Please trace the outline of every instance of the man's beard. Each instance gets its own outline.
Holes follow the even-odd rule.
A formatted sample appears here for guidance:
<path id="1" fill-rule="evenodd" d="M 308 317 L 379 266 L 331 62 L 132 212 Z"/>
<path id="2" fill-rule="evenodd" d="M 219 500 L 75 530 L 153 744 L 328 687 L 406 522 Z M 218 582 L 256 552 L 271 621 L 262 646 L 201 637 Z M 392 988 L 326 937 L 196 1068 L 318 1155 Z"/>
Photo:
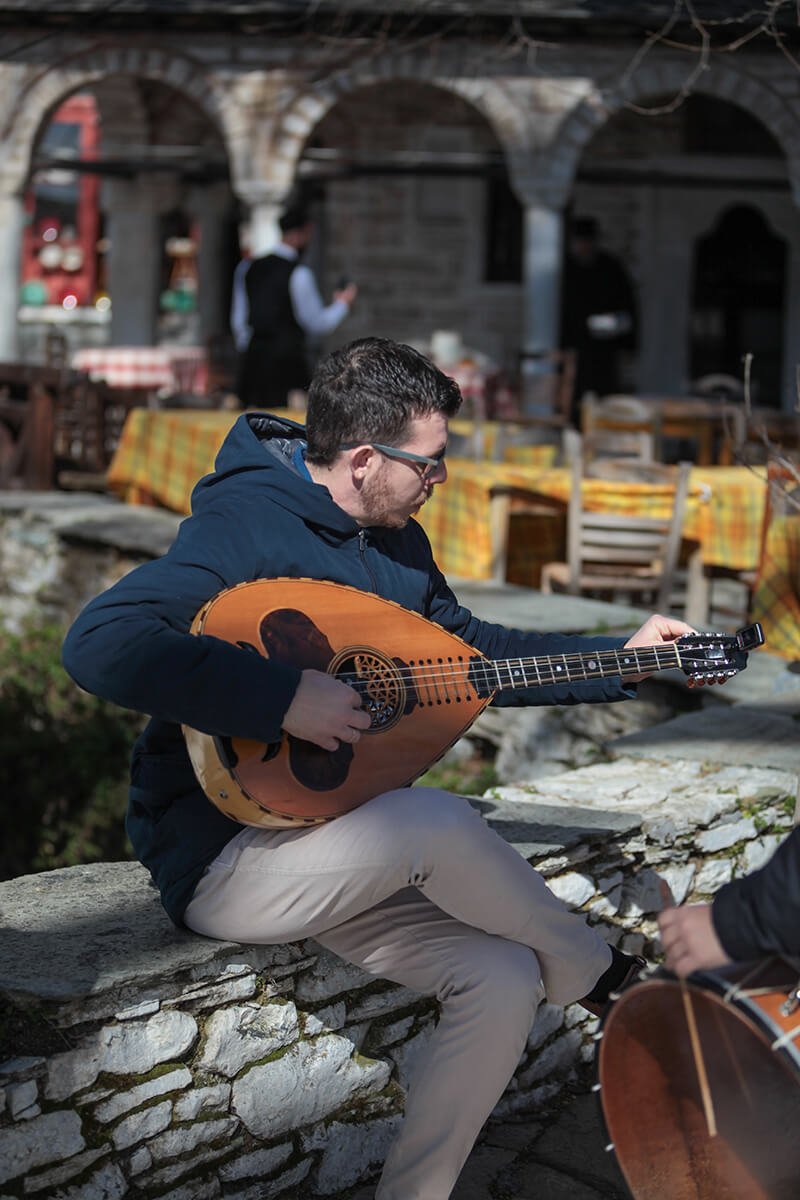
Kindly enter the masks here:
<path id="1" fill-rule="evenodd" d="M 362 488 L 361 501 L 364 512 L 363 519 L 365 524 L 390 528 L 404 528 L 414 511 L 421 507 L 427 497 L 423 495 L 418 504 L 413 506 L 411 512 L 406 509 L 399 509 L 383 476 L 379 475 Z"/>

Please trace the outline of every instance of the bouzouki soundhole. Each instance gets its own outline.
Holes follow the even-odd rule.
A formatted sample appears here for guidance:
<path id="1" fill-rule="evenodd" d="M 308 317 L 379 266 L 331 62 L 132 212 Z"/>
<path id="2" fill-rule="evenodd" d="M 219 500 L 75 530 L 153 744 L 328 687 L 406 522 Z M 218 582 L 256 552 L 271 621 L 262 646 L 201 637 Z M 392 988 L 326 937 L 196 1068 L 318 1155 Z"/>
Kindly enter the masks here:
<path id="1" fill-rule="evenodd" d="M 328 671 L 360 692 L 362 696 L 362 708 L 370 715 L 371 724 L 363 733 L 384 732 L 393 727 L 405 712 L 408 698 L 407 688 L 397 663 L 390 657 L 370 647 L 348 647 L 337 654 L 329 664 Z"/>

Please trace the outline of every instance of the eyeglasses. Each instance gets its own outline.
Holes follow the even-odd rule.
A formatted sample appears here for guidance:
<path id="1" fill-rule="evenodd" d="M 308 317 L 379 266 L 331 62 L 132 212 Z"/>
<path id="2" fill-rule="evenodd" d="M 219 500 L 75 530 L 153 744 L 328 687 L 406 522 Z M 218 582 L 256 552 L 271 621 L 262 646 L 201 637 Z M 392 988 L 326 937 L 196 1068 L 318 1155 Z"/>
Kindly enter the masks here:
<path id="1" fill-rule="evenodd" d="M 422 466 L 420 476 L 423 481 L 428 481 L 442 465 L 446 452 L 446 446 L 434 457 L 427 456 L 377 443 L 352 443 L 342 447 L 342 449 L 352 449 L 361 444 L 371 445 L 373 449 L 377 450 L 388 457 L 409 462 L 413 464 Z"/>

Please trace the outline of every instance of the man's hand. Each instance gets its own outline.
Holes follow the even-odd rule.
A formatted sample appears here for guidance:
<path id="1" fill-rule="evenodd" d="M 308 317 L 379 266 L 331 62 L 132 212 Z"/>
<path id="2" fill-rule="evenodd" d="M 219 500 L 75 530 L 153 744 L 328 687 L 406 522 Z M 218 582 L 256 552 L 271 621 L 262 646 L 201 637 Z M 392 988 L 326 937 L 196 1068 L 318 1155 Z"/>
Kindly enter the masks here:
<path id="1" fill-rule="evenodd" d="M 354 303 L 358 293 L 358 289 L 357 285 L 353 283 L 349 283 L 343 288 L 334 291 L 334 301 L 342 301 L 351 307 Z"/>
<path id="2" fill-rule="evenodd" d="M 655 613 L 639 628 L 625 644 L 625 648 L 643 647 L 672 642 L 685 635 L 697 632 L 694 628 L 682 621 Z M 633 682 L 639 682 L 647 677 L 651 672 L 628 678 Z"/>
<path id="3" fill-rule="evenodd" d="M 711 904 L 666 908 L 657 918 L 665 955 L 667 967 L 681 978 L 698 969 L 718 967 L 731 962 L 717 936 L 713 925 Z"/>
<path id="4" fill-rule="evenodd" d="M 301 680 L 291 704 L 285 714 L 282 727 L 286 732 L 330 751 L 336 750 L 342 742 L 353 744 L 360 739 L 360 731 L 370 726 L 370 716 L 361 709 L 361 698 L 356 690 L 324 672 L 309 669 L 302 672 Z"/>

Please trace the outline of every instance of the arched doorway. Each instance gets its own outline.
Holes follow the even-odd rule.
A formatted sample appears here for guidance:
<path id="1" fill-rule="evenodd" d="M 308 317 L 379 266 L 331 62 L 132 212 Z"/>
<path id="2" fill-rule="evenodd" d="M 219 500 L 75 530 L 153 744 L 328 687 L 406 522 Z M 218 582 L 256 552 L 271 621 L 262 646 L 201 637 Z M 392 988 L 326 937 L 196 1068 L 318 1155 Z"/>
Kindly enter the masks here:
<path id="1" fill-rule="evenodd" d="M 357 281 L 361 293 L 352 314 L 331 339 L 339 342 L 367 334 L 384 335 L 426 346 L 436 330 L 456 331 L 465 347 L 501 365 L 514 363 L 520 344 L 521 212 L 510 190 L 502 146 L 486 118 L 470 102 L 440 86 L 404 79 L 362 86 L 342 96 L 310 133 L 300 158 L 297 181 L 313 194 L 318 238 L 314 265 L 326 296 L 343 274 Z"/>
<path id="2" fill-rule="evenodd" d="M 59 100 L 40 128 L 31 151 L 20 279 L 19 314 L 22 356 L 32 362 L 46 357 L 47 347 L 59 339 L 67 356 L 81 347 L 111 343 L 150 344 L 165 341 L 199 343 L 226 329 L 230 282 L 236 255 L 236 225 L 228 179 L 227 156 L 220 132 L 199 105 L 181 91 L 157 79 L 112 73 Z"/>
<path id="3" fill-rule="evenodd" d="M 710 232 L 696 241 L 692 271 L 689 363 L 692 379 L 717 372 L 742 379 L 744 355 L 752 354 L 752 384 L 754 402 L 779 408 L 783 346 L 783 312 L 786 286 L 787 248 L 785 241 L 772 232 L 762 214 L 754 207 L 738 205 L 725 210 Z"/>
<path id="4" fill-rule="evenodd" d="M 722 372 L 742 377 L 741 355 L 751 348 L 761 358 L 762 402 L 780 406 L 786 399 L 794 343 L 790 278 L 796 270 L 797 222 L 785 153 L 759 117 L 734 102 L 700 93 L 675 106 L 672 96 L 655 91 L 639 97 L 636 104 L 654 115 L 622 108 L 600 128 L 586 146 L 577 169 L 572 200 L 576 210 L 599 217 L 609 248 L 622 256 L 634 278 L 640 300 L 641 328 L 638 356 L 630 371 L 630 384 L 643 392 L 685 394 L 699 375 Z M 736 243 L 736 234 L 730 234 L 728 270 L 737 272 L 736 290 L 744 296 L 750 288 L 750 310 L 735 320 L 724 351 L 719 282 L 713 283 L 707 248 L 695 303 L 697 242 L 714 233 L 725 214 L 735 211 L 751 214 L 743 225 L 733 222 L 741 237 L 763 248 L 770 237 L 784 240 L 764 253 L 783 257 L 782 268 L 770 257 L 769 282 L 762 277 L 766 265 Z M 752 342 L 736 349 L 742 335 Z M 707 308 L 710 289 L 714 316 Z"/>

